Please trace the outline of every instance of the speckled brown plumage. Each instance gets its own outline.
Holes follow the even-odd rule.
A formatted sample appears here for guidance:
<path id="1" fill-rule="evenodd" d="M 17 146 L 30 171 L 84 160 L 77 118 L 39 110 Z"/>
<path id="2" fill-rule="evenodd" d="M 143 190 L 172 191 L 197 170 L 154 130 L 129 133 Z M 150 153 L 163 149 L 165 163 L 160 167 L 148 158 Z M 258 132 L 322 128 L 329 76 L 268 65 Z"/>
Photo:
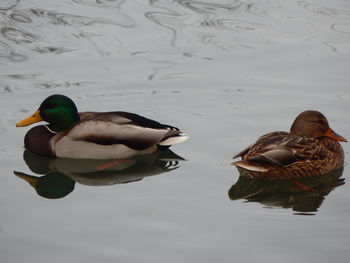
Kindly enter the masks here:
<path id="1" fill-rule="evenodd" d="M 329 127 L 328 122 L 322 114 L 316 111 L 305 111 L 299 115 L 293 123 L 290 133 L 281 131 L 268 133 L 262 136 L 254 143 L 233 157 L 242 157 L 241 161 L 233 162 L 241 175 L 251 178 L 260 179 L 276 179 L 301 178 L 324 174 L 332 170 L 343 166 L 344 158 L 344 153 L 342 148 L 338 141 L 346 141 L 346 139 L 337 134 Z"/>

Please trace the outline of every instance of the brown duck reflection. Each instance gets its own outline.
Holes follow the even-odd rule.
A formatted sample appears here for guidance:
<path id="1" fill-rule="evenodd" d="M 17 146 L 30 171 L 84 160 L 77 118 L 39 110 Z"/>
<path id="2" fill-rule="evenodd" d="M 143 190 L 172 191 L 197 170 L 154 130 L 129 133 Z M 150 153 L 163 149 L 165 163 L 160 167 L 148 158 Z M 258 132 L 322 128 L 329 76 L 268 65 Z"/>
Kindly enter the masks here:
<path id="1" fill-rule="evenodd" d="M 170 150 L 166 150 L 151 154 L 126 159 L 112 160 L 78 159 L 55 159 L 36 155 L 26 150 L 23 155 L 24 160 L 32 172 L 41 176 L 35 176 L 15 171 L 14 174 L 20 178 L 26 181 L 35 188 L 36 192 L 41 196 L 46 198 L 55 199 L 65 197 L 74 190 L 76 181 L 81 184 L 92 186 L 105 186 L 133 182 L 142 180 L 144 177 L 161 174 L 179 168 L 179 161 L 185 160 Z"/>
<path id="2" fill-rule="evenodd" d="M 343 167 L 334 170 L 326 174 L 302 179 L 280 180 L 258 180 L 240 176 L 238 180 L 230 189 L 228 193 L 231 200 L 245 199 L 248 202 L 258 202 L 265 205 L 270 206 L 286 208 L 290 208 L 298 214 L 316 212 L 321 205 L 328 194 L 337 187 L 343 185 L 345 179 L 341 178 L 343 171 Z"/>

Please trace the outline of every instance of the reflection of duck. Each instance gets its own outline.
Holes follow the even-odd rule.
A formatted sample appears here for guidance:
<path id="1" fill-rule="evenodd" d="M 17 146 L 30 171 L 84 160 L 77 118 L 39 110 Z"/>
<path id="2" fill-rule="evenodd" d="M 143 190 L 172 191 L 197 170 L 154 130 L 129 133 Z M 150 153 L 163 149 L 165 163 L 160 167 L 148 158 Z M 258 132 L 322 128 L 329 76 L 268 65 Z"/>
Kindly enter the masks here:
<path id="1" fill-rule="evenodd" d="M 123 112 L 88 112 L 78 113 L 77 109 L 73 101 L 68 97 L 61 95 L 52 95 L 45 99 L 35 113 L 27 118 L 17 123 L 16 127 L 23 127 L 42 120 L 48 122 L 48 125 L 37 126 L 29 130 L 25 137 L 25 147 L 32 152 L 42 156 L 68 158 L 108 159 L 123 158 L 144 154 L 148 154 L 186 140 L 188 137 L 177 128 L 169 125 L 165 125 L 133 113 Z"/>
<path id="2" fill-rule="evenodd" d="M 228 193 L 231 200 L 245 199 L 249 202 L 258 202 L 266 205 L 287 208 L 291 208 L 295 211 L 300 212 L 315 212 L 321 205 L 326 195 L 327 195 L 334 189 L 339 186 L 344 184 L 344 178 L 340 179 L 344 168 L 341 167 L 326 174 L 317 176 L 300 179 L 284 180 L 258 180 L 249 178 L 241 175 L 238 180 L 230 189 Z"/>
<path id="3" fill-rule="evenodd" d="M 28 182 L 30 185 L 34 187 L 38 195 L 51 199 L 56 199 L 61 198 L 67 195 L 73 191 L 75 185 L 75 181 L 68 177 L 63 174 L 56 172 L 52 172 L 40 177 L 33 176 L 23 173 L 14 171 L 14 174 Z"/>
<path id="4" fill-rule="evenodd" d="M 329 126 L 328 122 L 324 115 L 316 111 L 305 111 L 297 116 L 292 125 L 289 133 L 280 131 L 278 132 L 272 132 L 262 136 L 254 143 L 244 150 L 237 154 L 234 158 L 241 156 L 243 160 L 232 163 L 237 167 L 241 175 L 251 178 L 277 179 L 288 178 L 299 178 L 320 175 L 326 173 L 342 166 L 344 159 L 344 153 L 342 148 L 338 141 L 346 142 L 347 140 L 333 131 Z"/>
<path id="5" fill-rule="evenodd" d="M 104 186 L 116 184 L 132 182 L 141 180 L 145 177 L 159 174 L 170 171 L 179 167 L 178 162 L 184 159 L 169 150 L 165 150 L 152 154 L 140 156 L 127 159 L 110 160 L 84 159 L 69 159 L 65 158 L 61 159 L 45 157 L 33 154 L 29 151 L 25 151 L 23 157 L 32 172 L 45 175 L 38 177 L 19 172 L 13 172 L 19 177 L 25 180 L 33 186 L 39 195 L 48 198 L 61 198 L 73 191 L 76 182 L 86 185 L 95 186 Z"/>

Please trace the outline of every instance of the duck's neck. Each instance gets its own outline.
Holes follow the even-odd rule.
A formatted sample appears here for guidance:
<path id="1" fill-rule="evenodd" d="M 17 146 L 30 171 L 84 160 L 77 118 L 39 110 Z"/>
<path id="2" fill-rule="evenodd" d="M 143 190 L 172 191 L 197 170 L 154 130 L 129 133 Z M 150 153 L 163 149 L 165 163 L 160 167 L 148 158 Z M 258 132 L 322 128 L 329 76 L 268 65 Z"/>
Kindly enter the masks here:
<path id="1" fill-rule="evenodd" d="M 60 117 L 60 118 L 55 119 L 52 123 L 51 121 L 48 127 L 53 131 L 56 132 L 60 132 L 65 130 L 69 128 L 81 120 L 80 119 L 78 112 L 74 114 L 62 114 Z"/>

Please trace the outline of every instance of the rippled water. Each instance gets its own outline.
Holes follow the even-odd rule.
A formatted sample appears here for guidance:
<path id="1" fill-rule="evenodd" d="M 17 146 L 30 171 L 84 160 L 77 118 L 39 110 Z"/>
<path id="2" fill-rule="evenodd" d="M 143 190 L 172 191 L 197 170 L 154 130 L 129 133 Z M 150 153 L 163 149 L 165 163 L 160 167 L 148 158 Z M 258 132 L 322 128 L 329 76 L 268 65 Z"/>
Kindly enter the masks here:
<path id="1" fill-rule="evenodd" d="M 233 262 L 347 262 L 349 257 L 350 225 L 348 167 L 316 180 L 306 180 L 302 182 L 316 192 L 299 191 L 287 182 L 261 184 L 241 178 L 230 164 L 232 156 L 266 131 L 287 130 L 298 113 L 306 109 L 317 109 L 326 115 L 332 128 L 350 140 L 350 88 L 350 2 L 342 0 L 283 1 L 279 0 L 246 1 L 140 0 L 68 0 L 64 1 L 22 0 L 1 0 L 0 5 L 0 159 L 1 167 L 0 262 L 200 262 Z M 171 156 L 152 156 L 131 162 L 101 163 L 69 163 L 37 159 L 23 152 L 23 137 L 27 129 L 15 129 L 15 123 L 33 111 L 45 97 L 55 93 L 66 94 L 74 100 L 81 111 L 88 110 L 104 111 L 119 110 L 131 111 L 179 127 L 191 136 L 190 140 L 172 148 Z M 350 148 L 348 144 L 343 144 L 348 164 Z"/>

